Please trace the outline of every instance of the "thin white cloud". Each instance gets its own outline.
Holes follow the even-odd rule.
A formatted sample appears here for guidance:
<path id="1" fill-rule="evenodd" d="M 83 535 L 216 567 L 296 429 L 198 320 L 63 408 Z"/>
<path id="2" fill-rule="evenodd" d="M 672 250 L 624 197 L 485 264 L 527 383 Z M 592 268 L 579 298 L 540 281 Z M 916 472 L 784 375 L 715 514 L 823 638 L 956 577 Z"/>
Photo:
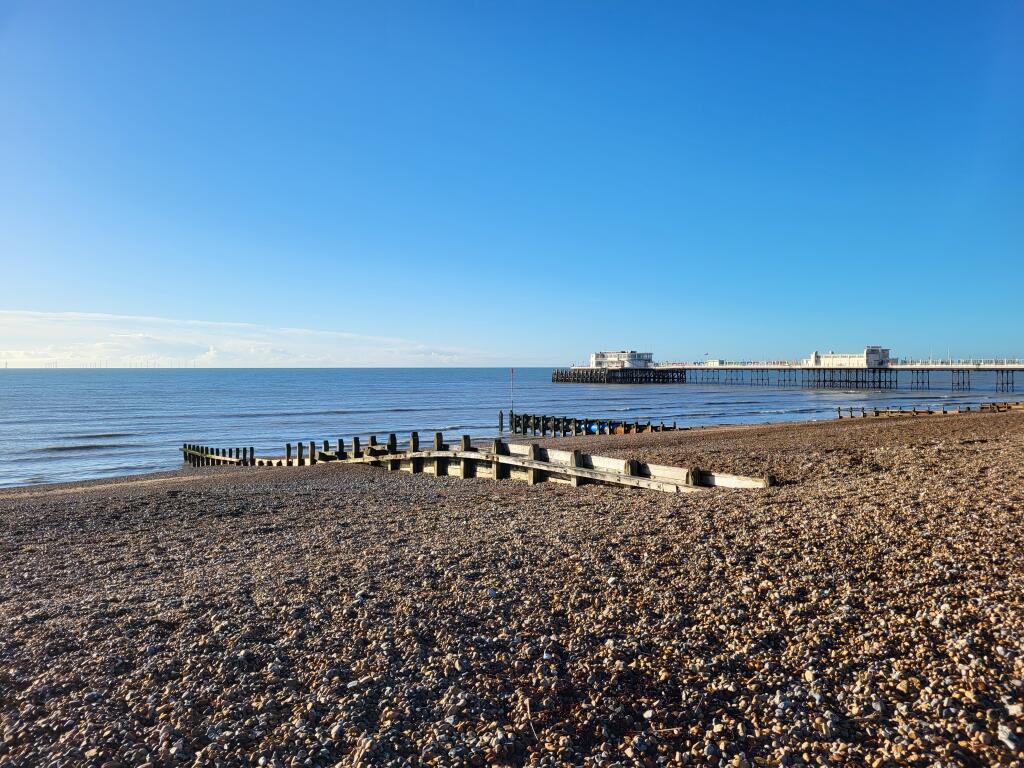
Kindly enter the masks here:
<path id="1" fill-rule="evenodd" d="M 399 338 L 363 335 L 342 331 L 267 326 L 255 324 L 96 313 L 0 310 L 0 361 L 13 367 L 78 366 L 298 367 L 483 365 L 494 362 L 488 355 L 474 350 L 436 346 Z"/>

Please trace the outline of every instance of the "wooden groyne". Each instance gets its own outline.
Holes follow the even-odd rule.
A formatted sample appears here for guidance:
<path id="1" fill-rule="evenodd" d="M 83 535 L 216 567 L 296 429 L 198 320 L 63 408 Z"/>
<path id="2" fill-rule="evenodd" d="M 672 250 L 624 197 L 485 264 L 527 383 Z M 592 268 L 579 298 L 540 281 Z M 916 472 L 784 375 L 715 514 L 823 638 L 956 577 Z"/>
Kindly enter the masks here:
<path id="1" fill-rule="evenodd" d="M 770 477 L 752 477 L 712 472 L 696 468 L 672 467 L 626 459 L 595 456 L 578 450 L 561 451 L 532 444 L 514 444 L 494 439 L 488 449 L 473 447 L 469 436 L 462 436 L 457 446 L 445 443 L 442 432 L 435 433 L 430 448 L 421 448 L 418 433 L 412 432 L 407 450 L 398 450 L 396 434 L 390 434 L 383 445 L 372 435 L 364 448 L 356 437 L 349 450 L 340 438 L 335 446 L 325 439 L 322 449 L 315 441 L 310 441 L 308 454 L 300 442 L 293 454 L 291 443 L 285 445 L 285 456 L 257 456 L 251 447 L 223 449 L 187 444 L 181 448 L 184 460 L 194 466 L 232 465 L 239 466 L 312 466 L 324 462 L 363 463 L 398 471 L 465 478 L 517 479 L 533 484 L 546 481 L 567 483 L 576 486 L 587 483 L 594 483 L 672 492 L 693 492 L 712 487 L 750 489 L 770 487 L 774 483 Z"/>
<path id="2" fill-rule="evenodd" d="M 945 405 L 941 409 L 890 407 L 881 409 L 849 406 L 845 408 L 841 407 L 836 407 L 837 419 L 852 418 L 879 418 L 954 415 L 966 413 L 986 413 L 1024 410 L 1024 402 L 1017 401 L 1013 402 L 983 403 L 974 408 L 970 405 L 948 409 Z"/>
<path id="3" fill-rule="evenodd" d="M 587 419 L 546 415 L 517 413 L 510 411 L 509 418 L 510 432 L 514 435 L 528 435 L 544 437 L 560 437 L 597 434 L 603 435 L 616 434 L 635 434 L 649 432 L 675 431 L 679 429 L 675 422 L 667 424 L 663 421 L 655 423 L 649 420 L 644 422 L 638 421 L 599 419 Z M 499 432 L 504 421 L 499 413 Z"/>

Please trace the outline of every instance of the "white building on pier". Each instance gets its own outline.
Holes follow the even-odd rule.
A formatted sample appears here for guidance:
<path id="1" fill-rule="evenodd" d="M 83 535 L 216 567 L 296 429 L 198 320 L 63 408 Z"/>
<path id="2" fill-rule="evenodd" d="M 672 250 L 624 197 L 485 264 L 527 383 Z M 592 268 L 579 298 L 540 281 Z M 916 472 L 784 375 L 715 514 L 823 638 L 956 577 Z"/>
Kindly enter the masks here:
<path id="1" fill-rule="evenodd" d="M 622 369 L 627 368 L 647 368 L 653 364 L 653 353 L 647 352 L 639 352 L 631 350 L 607 351 L 590 354 L 590 368 Z"/>
<path id="2" fill-rule="evenodd" d="M 831 351 L 823 354 L 816 351 L 812 352 L 810 356 L 802 361 L 803 367 L 820 368 L 879 368 L 888 367 L 890 360 L 890 349 L 877 346 L 867 346 L 862 353 L 835 353 Z"/>

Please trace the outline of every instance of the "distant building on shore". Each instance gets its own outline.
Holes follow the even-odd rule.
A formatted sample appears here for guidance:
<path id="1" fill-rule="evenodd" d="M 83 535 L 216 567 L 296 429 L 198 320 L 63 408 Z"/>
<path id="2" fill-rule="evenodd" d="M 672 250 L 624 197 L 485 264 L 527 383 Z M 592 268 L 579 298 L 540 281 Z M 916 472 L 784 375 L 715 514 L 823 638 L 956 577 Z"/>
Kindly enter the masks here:
<path id="1" fill-rule="evenodd" d="M 867 346 L 862 353 L 835 353 L 831 351 L 824 354 L 814 351 L 809 357 L 802 361 L 805 367 L 848 368 L 876 368 L 887 367 L 890 362 L 890 349 L 877 346 Z"/>
<path id="2" fill-rule="evenodd" d="M 653 364 L 653 353 L 647 352 L 639 352 L 631 350 L 607 351 L 592 353 L 590 357 L 590 368 L 620 369 L 627 368 L 647 368 Z"/>

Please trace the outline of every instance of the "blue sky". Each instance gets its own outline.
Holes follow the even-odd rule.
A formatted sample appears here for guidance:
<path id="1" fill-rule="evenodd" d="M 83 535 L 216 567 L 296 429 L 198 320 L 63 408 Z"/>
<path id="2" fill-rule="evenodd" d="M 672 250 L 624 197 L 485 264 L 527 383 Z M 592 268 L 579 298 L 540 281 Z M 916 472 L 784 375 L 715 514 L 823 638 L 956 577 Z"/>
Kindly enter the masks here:
<path id="1" fill-rule="evenodd" d="M 0 355 L 14 364 L 147 358 L 215 365 L 563 364 L 599 348 L 642 347 L 660 359 L 797 357 L 814 348 L 856 350 L 871 342 L 891 345 L 897 354 L 1024 355 L 1024 4 L 919 2 L 631 3 L 626 2 L 269 4 L 245 2 L 0 2 L 0 311 Z"/>

